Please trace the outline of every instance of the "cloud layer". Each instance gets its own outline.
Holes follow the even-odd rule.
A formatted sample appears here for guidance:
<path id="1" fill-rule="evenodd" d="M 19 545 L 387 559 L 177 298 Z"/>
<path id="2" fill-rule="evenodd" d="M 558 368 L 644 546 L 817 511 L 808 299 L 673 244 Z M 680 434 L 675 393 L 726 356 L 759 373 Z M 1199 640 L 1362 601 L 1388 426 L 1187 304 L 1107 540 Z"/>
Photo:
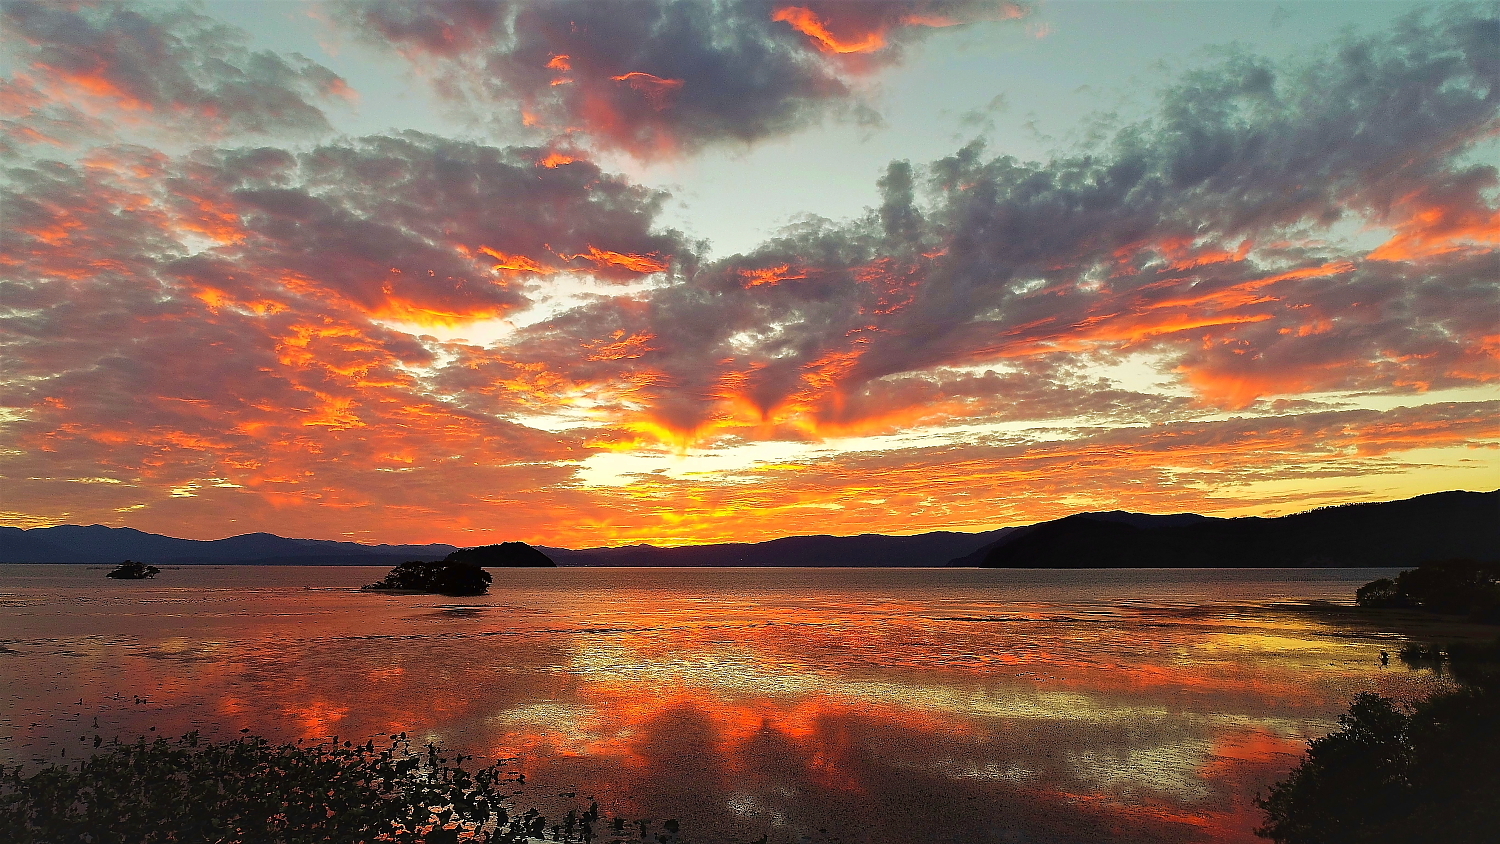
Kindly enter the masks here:
<path id="1" fill-rule="evenodd" d="M 3 5 L 4 46 L 19 67 L 0 96 L 3 137 L 9 147 L 39 143 L 62 144 L 81 134 L 97 136 L 119 129 L 119 124 L 164 130 L 185 129 L 210 138 L 237 134 L 323 133 L 332 129 L 321 106 L 353 95 L 346 82 L 335 73 L 301 55 L 249 50 L 244 34 L 187 6 L 159 7 L 111 2 L 63 4 L 16 0 Z"/>
<path id="2" fill-rule="evenodd" d="M 828 113 L 875 117 L 861 106 L 854 80 L 900 59 L 904 46 L 935 30 L 981 20 L 1022 17 L 1022 7 L 992 0 L 873 0 L 859 3 L 705 2 L 698 0 L 568 0 L 547 3 L 475 2 L 464 0 L 418 4 L 351 0 L 341 3 L 339 19 L 359 37 L 399 51 L 449 101 L 551 134 L 581 134 L 588 142 L 650 158 L 693 151 L 714 143 L 746 144 L 818 123 Z"/>
<path id="3" fill-rule="evenodd" d="M 709 262 L 689 236 L 657 225 L 665 195 L 601 170 L 578 144 L 492 145 L 408 131 L 320 142 L 238 141 L 176 154 L 137 144 L 84 145 L 55 161 L 47 143 L 14 145 L 5 178 L 6 235 L 0 243 L 8 522 L 104 521 L 205 538 L 250 530 L 405 541 L 517 538 L 574 546 L 633 540 L 710 541 L 800 533 L 993 527 L 1088 507 L 1219 511 L 1369 497 L 1378 478 L 1429 471 L 1437 453 L 1453 477 L 1475 477 L 1498 439 L 1493 423 L 1500 305 L 1500 176 L 1487 158 L 1499 120 L 1500 25 L 1470 9 L 1418 13 L 1384 35 L 1346 39 L 1294 64 L 1230 53 L 1163 92 L 1156 113 L 1085 153 L 1026 163 L 972 145 L 927 166 L 894 161 L 879 182 L 881 204 L 857 220 L 801 222 L 748 253 Z M 573 120 L 594 97 L 625 117 L 589 125 L 589 137 L 635 150 L 682 149 L 787 131 L 847 93 L 797 95 L 895 60 L 910 38 L 1007 7 L 966 4 L 757 5 L 609 4 L 370 4 L 343 10 L 411 55 L 437 57 L 437 82 L 530 92 L 547 120 Z M 216 132 L 308 132 L 327 126 L 313 102 L 338 89 L 319 67 L 243 48 L 243 37 L 187 10 L 7 5 L 28 50 L 7 91 L 61 92 L 20 102 L 11 125 L 42 132 L 133 107 L 160 128 L 207 119 Z M 722 104 L 698 99 L 721 74 L 752 86 Z"/>
<path id="4" fill-rule="evenodd" d="M 1205 405 L 1239 411 L 1263 396 L 1341 390 L 1421 390 L 1468 385 L 1496 378 L 1494 314 L 1500 311 L 1496 168 L 1469 158 L 1496 128 L 1495 21 L 1458 17 L 1424 24 L 1414 19 L 1394 37 L 1348 42 L 1306 66 L 1284 68 L 1241 55 L 1194 74 L 1163 95 L 1158 118 L 1124 128 L 1098 152 L 1039 164 L 987 156 L 975 145 L 920 171 L 895 162 L 881 183 L 883 204 L 866 218 L 846 225 L 809 224 L 746 254 L 700 268 L 684 283 L 657 290 L 647 301 L 602 301 L 532 329 L 529 338 L 546 357 L 635 318 L 652 342 L 626 361 L 577 361 L 572 373 L 596 380 L 607 370 L 658 373 L 640 394 L 654 423 L 689 437 L 720 425 L 738 429 L 790 425 L 817 431 L 945 415 L 986 414 L 984 380 L 958 370 L 978 365 L 1035 371 L 1044 383 L 1066 381 L 1066 372 L 1140 353 L 1158 357 Z M 1334 234 L 1339 227 L 1382 233 L 1371 249 Z"/>
<path id="5" fill-rule="evenodd" d="M 677 241 L 649 230 L 659 196 L 604 175 L 586 161 L 547 167 L 544 149 L 483 147 L 415 134 L 316 147 L 299 155 L 272 148 L 228 150 L 172 159 L 142 148 L 102 148 L 75 165 L 46 161 L 10 169 L 5 200 L 11 232 L 4 245 L 8 404 L 27 411 L 11 429 L 18 495 L 37 504 L 49 498 L 28 485 L 50 486 L 75 504 L 133 487 L 186 498 L 199 487 L 249 488 L 269 502 L 401 505 L 375 488 L 406 498 L 419 488 L 396 473 L 462 457 L 464 467 L 482 466 L 487 486 L 530 488 L 567 475 L 566 467 L 546 464 L 579 456 L 577 438 L 530 429 L 503 418 L 526 404 L 516 393 L 470 408 L 442 400 L 424 387 L 419 373 L 445 353 L 435 343 L 386 326 L 386 321 L 432 325 L 508 314 L 528 304 L 529 289 L 566 270 L 617 283 L 667 268 Z M 81 499 L 51 483 L 64 479 L 93 478 L 71 488 Z M 428 507 L 447 493 L 440 485 L 428 493 Z"/>

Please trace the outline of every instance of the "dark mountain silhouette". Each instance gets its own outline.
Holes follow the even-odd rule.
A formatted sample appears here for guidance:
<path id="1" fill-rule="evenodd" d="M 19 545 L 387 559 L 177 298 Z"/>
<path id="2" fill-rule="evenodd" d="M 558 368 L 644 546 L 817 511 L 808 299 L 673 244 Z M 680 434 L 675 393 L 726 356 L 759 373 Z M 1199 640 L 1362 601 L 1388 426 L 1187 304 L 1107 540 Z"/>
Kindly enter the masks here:
<path id="1" fill-rule="evenodd" d="M 67 525 L 26 530 L 0 526 L 0 562 L 114 564 L 126 558 L 156 565 L 168 564 L 391 565 L 394 559 L 439 559 L 458 549 L 451 545 L 366 545 L 352 542 L 285 538 L 267 533 L 251 533 L 212 541 L 181 539 L 148 533 L 130 528 L 113 528 L 100 525 L 82 526 Z"/>
<path id="2" fill-rule="evenodd" d="M 73 556 L 70 551 L 48 541 L 30 531 L 8 527 L 0 527 L 0 562 L 71 562 Z M 125 556 L 124 552 L 111 556 Z"/>
<path id="3" fill-rule="evenodd" d="M 458 550 L 445 557 L 444 563 L 484 567 L 555 567 L 557 564 L 543 552 L 523 542 L 506 542 L 499 544 Z"/>
<path id="4" fill-rule="evenodd" d="M 763 542 L 660 547 L 645 544 L 575 550 L 542 546 L 529 549 L 561 566 L 677 566 L 902 567 L 963 566 L 1073 568 L 1096 567 L 1244 567 L 1331 566 L 1410 567 L 1435 559 L 1466 557 L 1483 561 L 1500 559 L 1500 491 L 1482 493 L 1454 491 L 1393 502 L 1346 505 L 1275 518 L 1216 519 L 1190 513 L 1158 515 L 1114 511 L 1080 514 L 1042 523 L 974 533 L 943 531 L 913 535 L 793 536 Z M 435 561 L 460 550 L 450 545 L 365 545 L 349 542 L 284 538 L 263 532 L 210 541 L 176 539 L 131 529 L 95 525 L 29 529 L 0 528 L 0 562 L 114 564 L 124 557 L 152 564 L 392 565 L 399 561 Z M 484 562 L 483 566 L 518 565 L 513 562 Z"/>
<path id="5" fill-rule="evenodd" d="M 825 535 L 785 537 L 758 543 L 734 543 L 669 547 L 642 545 L 576 550 L 545 548 L 546 553 L 561 565 L 713 567 L 717 566 L 796 567 L 938 567 L 956 555 L 968 553 L 978 546 L 1016 528 L 1003 528 L 982 533 L 936 532 L 907 536 L 868 534 L 844 537 Z"/>
<path id="6" fill-rule="evenodd" d="M 1408 567 L 1434 560 L 1459 557 L 1485 561 L 1500 560 L 1500 491 L 1482 493 L 1455 491 L 1427 495 L 1401 501 L 1336 506 L 1275 518 L 1252 517 L 1228 519 L 1165 517 L 1174 521 L 1121 518 L 1115 514 L 1080 514 L 1037 525 L 1009 537 L 987 550 L 979 564 L 986 567 L 1038 568 L 1189 567 Z"/>
<path id="7" fill-rule="evenodd" d="M 1120 523 L 1142 528 L 1176 526 L 1206 521 L 1209 517 L 1191 513 L 1156 515 L 1115 510 L 1077 515 L 1101 522 Z M 995 538 L 966 555 L 949 561 L 949 566 L 982 566 L 990 550 L 1015 541 L 1053 522 L 1044 522 L 1031 525 L 1002 529 L 991 534 Z"/>

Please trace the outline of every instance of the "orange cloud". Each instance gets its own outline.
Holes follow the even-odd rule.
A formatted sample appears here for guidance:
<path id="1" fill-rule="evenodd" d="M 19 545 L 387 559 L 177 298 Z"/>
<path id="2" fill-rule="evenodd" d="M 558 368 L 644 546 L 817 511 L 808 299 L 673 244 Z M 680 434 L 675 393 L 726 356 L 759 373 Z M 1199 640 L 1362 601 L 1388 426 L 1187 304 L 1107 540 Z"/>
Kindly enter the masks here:
<path id="1" fill-rule="evenodd" d="M 785 22 L 814 41 L 820 50 L 833 53 L 862 53 L 873 52 L 886 46 L 884 32 L 879 30 L 851 33 L 845 38 L 840 38 L 832 33 L 823 19 L 806 7 L 786 6 L 773 10 L 772 21 Z M 913 21 L 924 21 L 919 25 L 930 25 L 923 19 L 913 17 Z"/>
<path id="2" fill-rule="evenodd" d="M 547 168 L 555 168 L 579 160 L 575 157 L 555 150 L 549 151 L 547 155 L 537 161 L 538 165 Z"/>
<path id="3" fill-rule="evenodd" d="M 1407 218 L 1397 225 L 1397 234 L 1367 255 L 1371 260 L 1388 261 L 1411 261 L 1465 250 L 1489 252 L 1500 246 L 1500 211 L 1471 205 L 1458 207 L 1423 203 L 1421 196 L 1413 196 L 1402 204 L 1409 206 Z"/>
<path id="4" fill-rule="evenodd" d="M 524 256 L 507 254 L 486 246 L 481 246 L 478 251 L 483 254 L 488 255 L 498 261 L 492 268 L 497 271 L 504 272 L 515 272 L 533 274 L 546 274 L 551 271 L 535 261 Z M 557 166 L 557 164 L 547 164 L 543 166 Z"/>
<path id="5" fill-rule="evenodd" d="M 776 266 L 754 269 L 746 269 L 738 271 L 746 287 L 754 287 L 767 284 L 775 285 L 785 281 L 807 279 L 806 273 L 792 270 L 789 264 L 781 264 Z"/>
<path id="6" fill-rule="evenodd" d="M 664 79 L 651 74 L 637 71 L 610 77 L 614 81 L 624 82 L 631 88 L 645 96 L 655 109 L 662 110 L 669 105 L 668 97 L 683 87 L 684 81 L 680 79 Z"/>
<path id="7" fill-rule="evenodd" d="M 570 256 L 560 256 L 567 260 L 583 259 L 590 262 L 600 269 L 619 268 L 635 273 L 646 274 L 665 271 L 669 267 L 669 263 L 656 253 L 644 254 L 621 253 L 589 246 L 587 252 Z"/>

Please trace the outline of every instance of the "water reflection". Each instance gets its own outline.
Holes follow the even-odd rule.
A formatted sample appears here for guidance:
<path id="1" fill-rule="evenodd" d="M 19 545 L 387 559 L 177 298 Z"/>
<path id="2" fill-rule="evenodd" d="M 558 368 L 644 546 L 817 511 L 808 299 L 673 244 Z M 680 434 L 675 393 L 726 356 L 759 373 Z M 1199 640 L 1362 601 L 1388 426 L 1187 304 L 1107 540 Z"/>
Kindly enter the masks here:
<path id="1" fill-rule="evenodd" d="M 1248 798 L 1291 766 L 1308 738 L 1328 730 L 1353 693 L 1372 689 L 1399 698 L 1423 694 L 1437 681 L 1430 671 L 1379 665 L 1378 651 L 1400 649 L 1396 637 L 1268 607 L 1266 600 L 1345 598 L 1370 572 L 1128 573 L 566 570 L 506 573 L 489 596 L 460 605 L 433 597 L 369 595 L 351 589 L 379 574 L 365 569 L 179 570 L 151 583 L 100 583 L 85 570 L 0 567 L 0 597 L 9 617 L 0 667 L 10 677 L 0 716 L 6 762 L 81 753 L 93 735 L 251 730 L 282 738 L 402 732 L 515 763 L 531 784 L 525 799 L 546 802 L 573 790 L 629 817 L 689 819 L 690 840 L 915 841 L 1248 841 L 1257 817 Z"/>

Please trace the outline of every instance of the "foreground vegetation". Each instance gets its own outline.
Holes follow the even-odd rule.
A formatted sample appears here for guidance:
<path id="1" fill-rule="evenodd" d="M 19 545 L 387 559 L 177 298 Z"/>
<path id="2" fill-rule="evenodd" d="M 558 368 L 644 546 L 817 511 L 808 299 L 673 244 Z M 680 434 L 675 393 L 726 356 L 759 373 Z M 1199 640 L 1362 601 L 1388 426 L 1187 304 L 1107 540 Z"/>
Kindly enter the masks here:
<path id="1" fill-rule="evenodd" d="M 1377 694 L 1360 694 L 1340 721 L 1340 729 L 1312 743 L 1300 766 L 1258 801 L 1267 821 L 1256 833 L 1282 844 L 1416 844 L 1423 842 L 1462 844 L 1500 841 L 1500 685 L 1491 673 L 1475 684 L 1421 701 L 1408 710 Z"/>
<path id="2" fill-rule="evenodd" d="M 107 745 L 90 758 L 71 765 L 51 765 L 28 775 L 19 768 L 0 768 L 0 824 L 5 840 L 17 844 L 155 844 L 159 842 L 220 842 L 226 844 L 350 844 L 354 842 L 519 844 L 548 831 L 548 820 L 534 811 L 512 816 L 505 807 L 515 783 L 497 765 L 467 772 L 461 754 L 450 761 L 436 746 L 415 752 L 402 734 L 385 747 L 345 743 L 275 745 L 252 735 L 225 742 L 204 741 L 195 731 L 172 743 L 164 739 Z M 594 840 L 597 808 L 573 813 L 551 828 L 578 842 Z"/>
<path id="3" fill-rule="evenodd" d="M 1425 667 L 1451 676 L 1464 685 L 1404 708 L 1380 694 L 1358 694 L 1336 731 L 1312 742 L 1300 765 L 1257 801 L 1266 821 L 1256 834 L 1282 844 L 1463 844 L 1500 841 L 1500 655 L 1500 639 L 1488 644 L 1406 645 L 1398 657 L 1411 668 Z M 1417 609 L 1500 623 L 1500 566 L 1459 560 L 1430 564 L 1361 586 L 1356 597 L 1361 607 Z"/>

